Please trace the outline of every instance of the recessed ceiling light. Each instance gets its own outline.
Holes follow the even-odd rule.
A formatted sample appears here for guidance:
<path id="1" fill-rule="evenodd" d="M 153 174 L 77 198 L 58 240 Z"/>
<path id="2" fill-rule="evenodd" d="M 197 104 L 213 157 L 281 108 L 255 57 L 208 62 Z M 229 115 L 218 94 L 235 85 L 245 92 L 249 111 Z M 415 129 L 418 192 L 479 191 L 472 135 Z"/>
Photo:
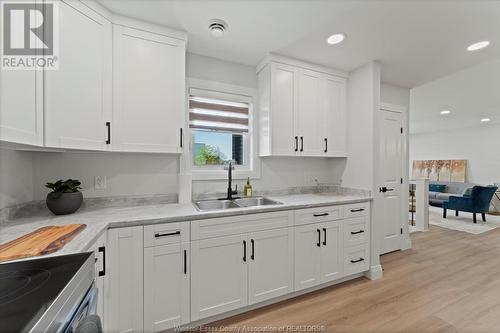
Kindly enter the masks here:
<path id="1" fill-rule="evenodd" d="M 345 34 L 341 33 L 337 33 L 332 35 L 327 39 L 327 43 L 333 45 L 341 43 L 345 38 Z"/>
<path id="2" fill-rule="evenodd" d="M 449 110 L 443 110 L 439 112 L 441 113 L 439 114 L 446 115 L 451 113 L 451 111 Z"/>
<path id="3" fill-rule="evenodd" d="M 489 118 L 483 118 L 479 121 L 484 122 L 488 122 L 492 120 Z"/>
<path id="4" fill-rule="evenodd" d="M 491 43 L 488 41 L 482 41 L 475 43 L 468 46 L 467 49 L 469 51 L 476 51 L 484 48 L 488 46 Z"/>
<path id="5" fill-rule="evenodd" d="M 213 19 L 212 21 L 211 19 L 208 29 L 209 31 L 212 36 L 218 38 L 223 36 L 227 30 L 227 23 L 222 20 L 218 19 Z"/>

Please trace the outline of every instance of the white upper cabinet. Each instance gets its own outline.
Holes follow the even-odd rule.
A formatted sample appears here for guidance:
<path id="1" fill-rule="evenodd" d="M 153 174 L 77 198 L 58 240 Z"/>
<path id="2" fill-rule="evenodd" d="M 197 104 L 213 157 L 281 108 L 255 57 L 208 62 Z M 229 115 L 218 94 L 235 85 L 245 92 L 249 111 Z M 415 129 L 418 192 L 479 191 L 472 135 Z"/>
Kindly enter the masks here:
<path id="1" fill-rule="evenodd" d="M 59 8 L 60 25 L 59 34 L 60 44 L 59 69 L 45 71 L 44 79 L 45 146 L 49 147 L 60 148 L 94 150 L 106 150 L 106 115 L 111 112 L 111 23 L 106 19 L 82 3 L 75 1 L 61 1 Z"/>
<path id="2" fill-rule="evenodd" d="M 182 153 L 182 129 L 184 125 L 185 101 L 185 52 L 186 44 L 185 40 L 170 37 L 163 34 L 152 33 L 119 25 L 113 25 L 113 95 L 112 147 L 114 151 L 176 153 Z"/>
<path id="3" fill-rule="evenodd" d="M 277 56 L 269 56 L 258 68 L 260 132 L 260 156 L 285 156 L 346 157 L 346 96 L 347 74 L 318 66 Z"/>

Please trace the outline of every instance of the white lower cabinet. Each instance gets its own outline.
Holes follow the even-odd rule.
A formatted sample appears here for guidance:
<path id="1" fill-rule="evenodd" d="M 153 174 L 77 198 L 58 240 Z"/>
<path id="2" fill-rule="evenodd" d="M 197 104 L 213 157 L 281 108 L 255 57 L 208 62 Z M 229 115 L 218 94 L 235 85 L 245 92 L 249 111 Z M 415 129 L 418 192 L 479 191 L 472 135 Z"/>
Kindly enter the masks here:
<path id="1" fill-rule="evenodd" d="M 243 235 L 230 236 L 199 240 L 191 243 L 191 294 L 191 320 L 197 320 L 240 308 L 248 304 L 247 289 L 247 281 L 248 277 L 246 261 L 248 260 L 247 245 L 247 241 Z"/>
<path id="2" fill-rule="evenodd" d="M 105 305 L 105 318 L 103 332 L 143 332 L 143 228 L 142 226 L 113 229 L 108 230 L 108 240 L 106 270 L 108 275 L 105 281 L 105 295 L 104 299 Z"/>
<path id="3" fill-rule="evenodd" d="M 295 227 L 295 291 L 297 291 L 335 280 L 341 278 L 343 273 L 343 244 L 342 221 L 332 221 L 300 226 Z"/>
<path id="4" fill-rule="evenodd" d="M 106 237 L 107 233 L 105 232 L 100 236 L 96 242 L 93 247 L 95 258 L 95 286 L 98 290 L 97 299 L 96 313 L 100 318 L 103 324 L 105 320 L 104 307 L 104 287 L 106 276 L 106 270 L 105 266 L 106 262 L 106 249 L 107 239 Z"/>
<path id="5" fill-rule="evenodd" d="M 149 247 L 144 249 L 144 332 L 158 332 L 178 326 L 189 322 L 189 258 L 190 256 L 189 243 L 174 244 Z"/>

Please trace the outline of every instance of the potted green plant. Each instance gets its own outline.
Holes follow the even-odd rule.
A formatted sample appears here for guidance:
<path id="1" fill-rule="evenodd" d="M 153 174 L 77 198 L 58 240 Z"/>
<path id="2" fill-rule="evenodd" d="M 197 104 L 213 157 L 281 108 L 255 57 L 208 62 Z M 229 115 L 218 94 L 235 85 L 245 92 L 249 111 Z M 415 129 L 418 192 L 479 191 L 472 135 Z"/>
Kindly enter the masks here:
<path id="1" fill-rule="evenodd" d="M 47 183 L 45 186 L 53 191 L 47 194 L 46 203 L 49 210 L 56 215 L 62 215 L 74 213 L 76 211 L 80 208 L 83 201 L 83 196 L 80 190 L 81 181 L 77 180 L 69 179 L 65 181 L 59 180 L 53 183 Z"/>

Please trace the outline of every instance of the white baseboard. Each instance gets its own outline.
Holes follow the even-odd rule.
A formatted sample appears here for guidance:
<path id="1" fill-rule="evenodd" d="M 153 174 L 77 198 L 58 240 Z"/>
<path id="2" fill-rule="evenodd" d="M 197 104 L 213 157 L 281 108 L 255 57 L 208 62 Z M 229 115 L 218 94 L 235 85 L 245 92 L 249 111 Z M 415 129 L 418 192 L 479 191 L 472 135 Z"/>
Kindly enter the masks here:
<path id="1" fill-rule="evenodd" d="M 375 280 L 379 279 L 383 277 L 383 269 L 381 265 L 375 265 L 370 267 L 370 270 L 365 273 L 365 277 L 366 277 L 371 280 Z"/>
<path id="2" fill-rule="evenodd" d="M 411 249 L 412 245 L 411 240 L 408 235 L 408 237 L 403 239 L 402 243 L 401 250 L 406 250 Z"/>

